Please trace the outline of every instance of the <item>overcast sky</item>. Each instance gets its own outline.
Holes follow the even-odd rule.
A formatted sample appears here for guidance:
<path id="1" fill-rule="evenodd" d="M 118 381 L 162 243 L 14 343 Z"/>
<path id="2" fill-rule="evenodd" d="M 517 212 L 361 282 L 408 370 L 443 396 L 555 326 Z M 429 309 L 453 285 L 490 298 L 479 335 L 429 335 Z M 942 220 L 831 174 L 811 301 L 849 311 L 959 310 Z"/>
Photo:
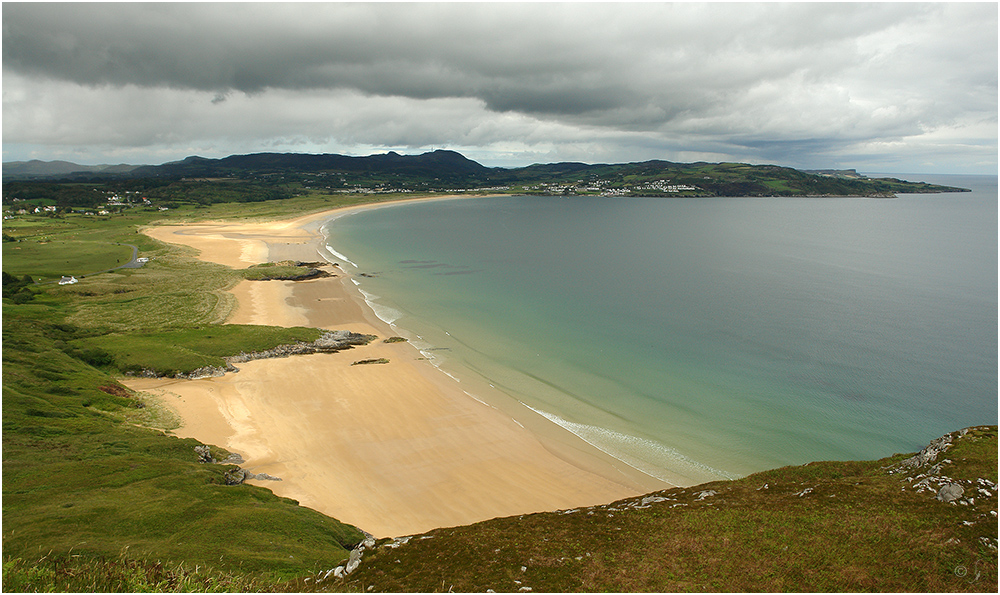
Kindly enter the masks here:
<path id="1" fill-rule="evenodd" d="M 997 3 L 873 4 L 570 3 L 566 4 L 454 3 L 51 4 L 3 2 L 3 161 L 63 159 L 80 163 L 161 163 L 194 155 L 213 157 L 265 151 L 363 155 L 390 150 L 411 154 L 439 148 L 454 149 L 486 165 L 517 166 L 536 162 L 737 161 L 807 167 L 855 168 L 867 172 L 998 173 L 998 7 Z"/>

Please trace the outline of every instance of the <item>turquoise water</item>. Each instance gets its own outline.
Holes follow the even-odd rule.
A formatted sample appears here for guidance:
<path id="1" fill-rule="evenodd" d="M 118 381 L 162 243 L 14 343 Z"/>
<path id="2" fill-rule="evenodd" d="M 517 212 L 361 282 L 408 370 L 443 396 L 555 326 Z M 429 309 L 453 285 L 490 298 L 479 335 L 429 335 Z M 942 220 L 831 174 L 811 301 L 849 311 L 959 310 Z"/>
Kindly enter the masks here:
<path id="1" fill-rule="evenodd" d="M 875 458 L 919 449 L 935 436 L 969 425 L 997 423 L 997 180 L 991 177 L 923 176 L 925 180 L 976 188 L 974 193 L 905 196 L 898 199 L 696 199 L 497 197 L 401 205 L 350 214 L 327 224 L 333 260 L 376 276 L 357 278 L 377 313 L 424 350 L 442 369 L 465 382 L 485 381 L 607 452 L 652 475 L 702 481 L 814 460 Z"/>

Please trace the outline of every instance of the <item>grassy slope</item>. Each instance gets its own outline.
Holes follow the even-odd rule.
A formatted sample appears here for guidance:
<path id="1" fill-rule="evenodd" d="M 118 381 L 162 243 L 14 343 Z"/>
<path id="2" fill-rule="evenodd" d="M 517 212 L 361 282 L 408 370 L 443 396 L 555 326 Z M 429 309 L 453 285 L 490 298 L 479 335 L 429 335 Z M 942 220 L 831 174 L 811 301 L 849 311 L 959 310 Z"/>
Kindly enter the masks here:
<path id="1" fill-rule="evenodd" d="M 966 496 L 973 495 L 974 505 L 944 503 L 934 498 L 934 492 L 918 492 L 912 488 L 917 472 L 889 474 L 886 468 L 905 458 L 901 455 L 873 462 L 822 462 L 758 473 L 742 479 L 656 493 L 658 503 L 637 498 L 577 511 L 543 513 L 487 521 L 469 526 L 434 530 L 394 549 L 384 542 L 363 559 L 362 566 L 345 581 L 318 585 L 333 590 L 496 592 L 532 590 L 536 592 L 677 591 L 995 591 L 997 586 L 997 427 L 980 427 L 955 441 L 941 472 L 960 482 L 985 479 L 993 483 L 988 498 L 965 482 Z M 708 489 L 717 493 L 699 499 Z"/>
<path id="2" fill-rule="evenodd" d="M 183 440 L 131 424 L 153 410 L 118 384 L 112 374 L 130 365 L 184 371 L 246 349 L 262 349 L 318 336 L 318 330 L 220 326 L 234 304 L 223 291 L 241 278 L 241 272 L 195 260 L 189 250 L 165 245 L 135 232 L 157 214 L 139 214 L 117 217 L 24 218 L 5 224 L 5 232 L 23 241 L 4 243 L 4 269 L 41 276 L 19 248 L 33 243 L 34 252 L 50 251 L 41 262 L 86 243 L 105 247 L 124 240 L 140 246 L 140 253 L 153 259 L 145 267 L 96 275 L 71 286 L 39 285 L 31 288 L 37 295 L 25 305 L 3 300 L 3 549 L 7 590 L 7 568 L 49 557 L 83 556 L 74 560 L 115 559 L 125 550 L 130 558 L 162 560 L 279 577 L 333 567 L 362 536 L 359 531 L 255 486 L 224 486 L 223 473 L 232 466 L 198 463 L 193 440 Z M 318 208 L 308 201 L 262 206 L 279 216 Z M 82 258 L 78 269 L 64 272 L 79 275 L 103 266 Z M 189 211 L 214 219 L 226 213 L 206 209 Z M 100 260 L 100 248 L 85 253 Z"/>

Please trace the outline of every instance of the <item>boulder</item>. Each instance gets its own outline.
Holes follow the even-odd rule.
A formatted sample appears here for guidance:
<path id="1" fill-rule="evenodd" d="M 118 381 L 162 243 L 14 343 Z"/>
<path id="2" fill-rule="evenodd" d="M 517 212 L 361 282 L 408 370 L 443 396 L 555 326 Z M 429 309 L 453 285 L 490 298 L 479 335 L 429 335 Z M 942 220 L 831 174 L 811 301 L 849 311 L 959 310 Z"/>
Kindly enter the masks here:
<path id="1" fill-rule="evenodd" d="M 254 474 L 236 466 L 236 468 L 226 472 L 225 471 L 224 477 L 226 485 L 240 485 L 247 481 L 255 478 Z"/>
<path id="2" fill-rule="evenodd" d="M 199 458 L 199 462 L 204 463 L 215 463 L 216 461 L 212 455 L 209 446 L 205 445 L 200 445 L 193 448 L 197 454 Z"/>
<path id="3" fill-rule="evenodd" d="M 363 548 L 358 548 L 351 551 L 349 559 L 345 569 L 345 574 L 349 574 L 359 567 L 362 556 L 362 552 Z"/>
<path id="4" fill-rule="evenodd" d="M 962 497 L 964 493 L 964 489 L 959 485 L 954 483 L 950 483 L 941 487 L 936 496 L 937 499 L 944 502 L 952 502 Z"/>

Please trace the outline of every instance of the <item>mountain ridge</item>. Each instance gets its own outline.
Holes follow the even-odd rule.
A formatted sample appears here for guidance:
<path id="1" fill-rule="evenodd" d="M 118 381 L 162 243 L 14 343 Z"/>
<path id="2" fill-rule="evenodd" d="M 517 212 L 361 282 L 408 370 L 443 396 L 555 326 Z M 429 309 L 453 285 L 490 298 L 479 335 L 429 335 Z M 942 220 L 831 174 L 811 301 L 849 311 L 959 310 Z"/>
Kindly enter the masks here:
<path id="1" fill-rule="evenodd" d="M 517 168 L 487 167 L 453 150 L 440 149 L 416 155 L 403 155 L 392 151 L 366 156 L 296 153 L 253 153 L 216 158 L 193 156 L 159 165 L 80 166 L 82 171 L 71 171 L 76 165 L 68 162 L 16 162 L 4 165 L 3 182 L 75 182 L 108 183 L 142 179 L 168 181 L 201 180 L 237 180 L 259 184 L 291 184 L 334 191 L 369 188 L 384 192 L 440 192 L 481 189 L 522 194 L 580 194 L 701 197 L 724 196 L 852 196 L 891 197 L 898 193 L 961 192 L 968 189 L 909 182 L 893 178 L 871 178 L 850 174 L 856 170 L 801 170 L 773 164 L 756 165 L 743 163 L 678 163 L 657 159 L 619 164 L 589 164 L 578 162 L 539 163 Z"/>

